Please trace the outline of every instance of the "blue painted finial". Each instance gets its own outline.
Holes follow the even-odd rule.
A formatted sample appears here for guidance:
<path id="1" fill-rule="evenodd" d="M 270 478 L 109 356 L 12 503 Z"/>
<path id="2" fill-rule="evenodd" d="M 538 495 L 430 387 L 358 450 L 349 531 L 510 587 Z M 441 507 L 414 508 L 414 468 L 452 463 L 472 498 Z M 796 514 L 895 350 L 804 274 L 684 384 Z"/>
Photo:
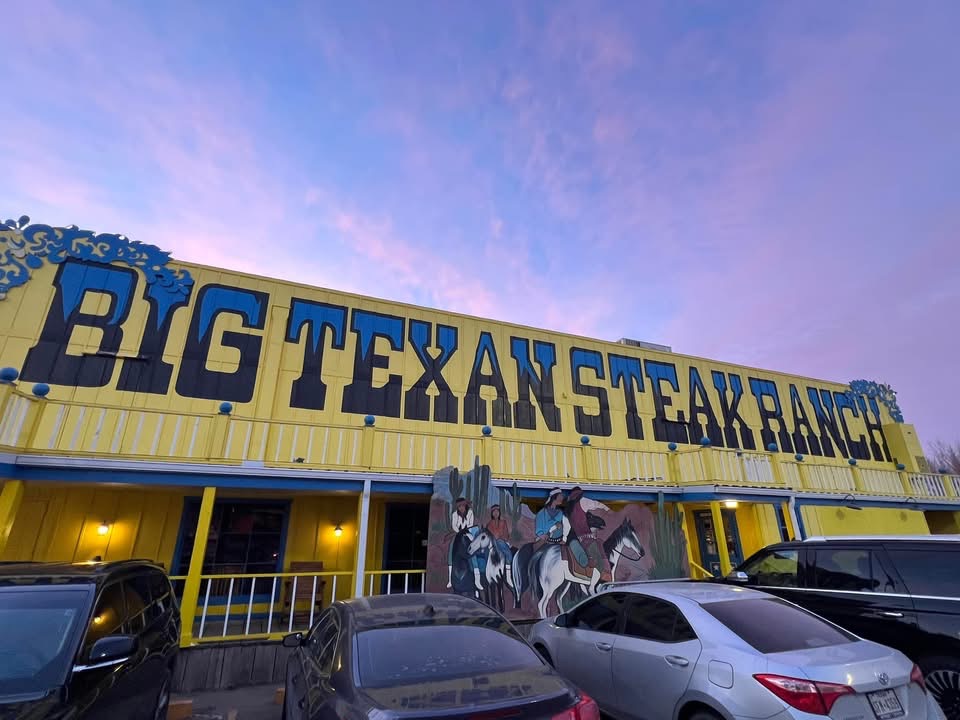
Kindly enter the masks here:
<path id="1" fill-rule="evenodd" d="M 39 398 L 43 398 L 47 396 L 50 392 L 50 388 L 48 384 L 44 383 L 37 383 L 33 386 L 32 391 L 33 395 Z"/>
<path id="2" fill-rule="evenodd" d="M 903 471 L 907 468 L 906 467 L 903 463 L 898 463 L 895 468 L 899 471 Z"/>
<path id="3" fill-rule="evenodd" d="M 671 452 L 677 450 L 677 443 L 673 442 L 669 442 L 667 447 Z"/>
<path id="4" fill-rule="evenodd" d="M 492 433 L 492 429 L 489 425 L 484 425 L 481 431 L 484 436 L 490 436 Z"/>
<path id="5" fill-rule="evenodd" d="M 711 442 L 710 438 L 706 436 L 703 436 L 700 440 L 700 445 L 704 447 L 706 447 L 710 446 Z"/>
<path id="6" fill-rule="evenodd" d="M 19 372 L 13 367 L 5 367 L 0 370 L 0 383 L 6 384 L 10 384 L 16 381 L 19 376 Z"/>
<path id="7" fill-rule="evenodd" d="M 848 460 L 848 464 L 851 466 L 856 466 L 857 464 L 857 460 L 854 458 L 849 458 Z"/>
<path id="8" fill-rule="evenodd" d="M 770 452 L 776 452 L 778 451 L 778 447 L 776 443 L 772 442 L 767 445 L 767 450 Z"/>
<path id="9" fill-rule="evenodd" d="M 582 435 L 580 439 L 581 444 L 585 445 L 589 445 L 590 444 L 590 440 L 589 436 L 586 435 Z"/>
<path id="10" fill-rule="evenodd" d="M 219 413 L 223 415 L 230 415 L 233 409 L 233 405 L 229 402 L 225 401 L 220 404 L 219 409 Z"/>
<path id="11" fill-rule="evenodd" d="M 802 454 L 798 453 L 795 455 L 795 459 L 797 462 L 801 462 L 804 460 L 804 456 Z"/>
<path id="12" fill-rule="evenodd" d="M 366 415 L 364 418 L 364 422 L 365 426 L 371 427 L 375 425 L 375 417 L 372 415 Z"/>

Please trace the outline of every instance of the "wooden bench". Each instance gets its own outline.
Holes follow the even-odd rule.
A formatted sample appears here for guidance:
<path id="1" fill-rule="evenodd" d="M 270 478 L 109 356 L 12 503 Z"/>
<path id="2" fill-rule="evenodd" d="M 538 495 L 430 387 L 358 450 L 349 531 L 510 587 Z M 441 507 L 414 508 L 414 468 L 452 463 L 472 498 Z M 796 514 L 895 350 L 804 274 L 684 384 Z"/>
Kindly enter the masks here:
<path id="1" fill-rule="evenodd" d="M 301 573 L 305 575 L 297 578 L 295 597 L 293 595 L 293 578 L 285 578 L 284 589 L 284 607 L 289 608 L 293 604 L 292 612 L 297 613 L 296 605 L 306 603 L 308 609 L 304 612 L 309 616 L 309 607 L 312 599 L 315 619 L 319 611 L 323 606 L 323 601 L 326 582 L 325 578 L 316 578 L 316 593 L 314 597 L 314 578 L 308 575 L 325 571 L 323 561 L 293 561 L 286 572 L 293 573 Z"/>

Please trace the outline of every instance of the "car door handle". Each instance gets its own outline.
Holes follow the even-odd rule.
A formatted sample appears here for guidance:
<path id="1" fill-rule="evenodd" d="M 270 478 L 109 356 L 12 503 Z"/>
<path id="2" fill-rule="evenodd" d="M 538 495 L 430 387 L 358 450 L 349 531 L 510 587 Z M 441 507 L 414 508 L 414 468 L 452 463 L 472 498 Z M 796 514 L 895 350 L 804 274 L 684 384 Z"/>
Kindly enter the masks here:
<path id="1" fill-rule="evenodd" d="M 612 648 L 612 644 L 604 642 L 596 642 L 595 645 L 597 649 L 605 652 L 609 652 Z"/>
<path id="2" fill-rule="evenodd" d="M 305 699 L 300 699 L 297 703 L 298 708 L 302 710 L 305 706 Z"/>
<path id="3" fill-rule="evenodd" d="M 667 663 L 676 667 L 687 667 L 689 664 L 689 660 L 683 657 L 674 655 L 669 655 L 664 657 Z"/>
<path id="4" fill-rule="evenodd" d="M 897 611 L 882 611 L 878 613 L 882 616 L 893 618 L 904 618 L 904 613 Z"/>

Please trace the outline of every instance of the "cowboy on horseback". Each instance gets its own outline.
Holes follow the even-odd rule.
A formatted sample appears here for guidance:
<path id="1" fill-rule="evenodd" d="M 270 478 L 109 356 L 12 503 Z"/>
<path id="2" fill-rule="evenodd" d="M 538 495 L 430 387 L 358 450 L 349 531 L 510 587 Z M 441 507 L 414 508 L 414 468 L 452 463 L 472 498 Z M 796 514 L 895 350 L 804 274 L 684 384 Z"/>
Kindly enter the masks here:
<path id="1" fill-rule="evenodd" d="M 448 558 L 448 578 L 447 589 L 452 588 L 453 582 L 452 574 L 454 559 L 454 550 L 457 539 L 463 533 L 472 540 L 479 531 L 475 519 L 471 502 L 465 498 L 459 497 L 455 502 L 455 509 L 451 516 L 451 525 L 452 533 L 447 536 L 453 536 L 449 543 Z M 474 582 L 477 590 L 481 590 L 479 559 L 475 556 L 470 556 L 470 563 L 474 576 Z"/>
<path id="2" fill-rule="evenodd" d="M 601 582 L 609 582 L 611 578 L 609 563 L 604 553 L 601 542 L 596 534 L 596 525 L 603 525 L 602 521 L 590 512 L 599 510 L 610 512 L 609 508 L 601 503 L 585 497 L 582 489 L 578 485 L 570 491 L 566 501 L 565 512 L 569 522 L 570 531 L 566 538 L 566 543 L 570 551 L 582 568 L 599 570 Z"/>

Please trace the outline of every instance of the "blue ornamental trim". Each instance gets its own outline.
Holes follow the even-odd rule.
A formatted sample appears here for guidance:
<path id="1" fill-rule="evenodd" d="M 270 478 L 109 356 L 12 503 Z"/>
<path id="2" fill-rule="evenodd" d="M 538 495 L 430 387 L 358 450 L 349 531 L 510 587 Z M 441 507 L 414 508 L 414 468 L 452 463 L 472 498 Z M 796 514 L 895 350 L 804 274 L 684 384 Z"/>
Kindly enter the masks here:
<path id="1" fill-rule="evenodd" d="M 862 395 L 870 398 L 874 398 L 886 407 L 894 421 L 898 423 L 903 423 L 904 419 L 896 398 L 896 393 L 889 385 L 865 380 L 856 380 L 851 382 L 849 386 L 852 393 L 858 395 Z"/>
<path id="2" fill-rule="evenodd" d="M 32 271 L 42 267 L 44 257 L 51 263 L 58 264 L 70 258 L 105 264 L 120 262 L 143 272 L 150 287 L 150 295 L 168 306 L 188 297 L 194 281 L 187 270 L 169 268 L 170 254 L 154 246 L 131 240 L 122 235 L 98 233 L 80 229 L 76 226 L 58 227 L 30 223 L 29 216 L 21 216 L 18 221 L 8 220 L 0 223 L 0 300 L 5 298 L 10 289 L 24 285 L 30 280 Z"/>

